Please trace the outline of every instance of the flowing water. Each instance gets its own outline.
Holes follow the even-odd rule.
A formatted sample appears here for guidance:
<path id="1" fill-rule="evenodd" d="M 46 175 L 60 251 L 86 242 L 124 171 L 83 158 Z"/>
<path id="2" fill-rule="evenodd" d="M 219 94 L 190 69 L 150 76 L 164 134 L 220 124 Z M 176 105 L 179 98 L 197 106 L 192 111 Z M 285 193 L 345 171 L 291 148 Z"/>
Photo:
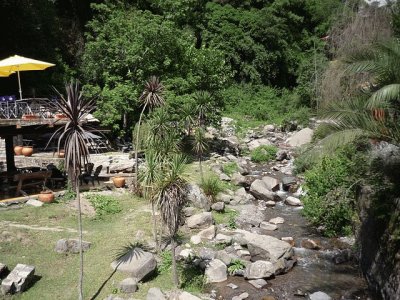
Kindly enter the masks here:
<path id="1" fill-rule="evenodd" d="M 210 289 L 215 291 L 216 299 L 225 299 L 230 300 L 244 292 L 249 294 L 248 300 L 277 299 L 287 300 L 294 299 L 307 299 L 305 295 L 320 291 L 324 292 L 334 299 L 349 300 L 374 300 L 379 298 L 369 293 L 366 282 L 360 273 L 359 267 L 355 258 L 349 258 L 352 246 L 344 239 L 331 239 L 323 237 L 314 227 L 309 224 L 301 214 L 301 208 L 288 206 L 280 202 L 273 208 L 267 208 L 264 212 L 266 222 L 275 217 L 281 217 L 285 219 L 284 224 L 278 225 L 278 230 L 264 232 L 259 228 L 252 228 L 259 233 L 279 237 L 293 237 L 295 241 L 294 247 L 297 264 L 287 273 L 268 280 L 268 285 L 262 289 L 256 289 L 242 277 L 234 276 L 229 276 L 227 281 L 212 285 Z M 320 250 L 311 250 L 300 247 L 302 239 L 312 239 L 320 246 Z M 239 287 L 235 289 L 227 287 L 228 282 L 234 284 Z M 283 174 L 274 174 L 277 178 Z"/>

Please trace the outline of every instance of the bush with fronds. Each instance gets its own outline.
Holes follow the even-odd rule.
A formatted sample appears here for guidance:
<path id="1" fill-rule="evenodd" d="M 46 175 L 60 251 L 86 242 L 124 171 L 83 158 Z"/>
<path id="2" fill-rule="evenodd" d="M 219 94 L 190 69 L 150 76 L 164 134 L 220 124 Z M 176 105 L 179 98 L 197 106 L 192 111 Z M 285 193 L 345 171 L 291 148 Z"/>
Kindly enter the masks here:
<path id="1" fill-rule="evenodd" d="M 213 174 L 204 177 L 200 185 L 205 195 L 208 197 L 213 201 L 215 201 L 217 194 L 224 191 L 225 189 L 224 183 L 223 183 L 217 175 Z"/>

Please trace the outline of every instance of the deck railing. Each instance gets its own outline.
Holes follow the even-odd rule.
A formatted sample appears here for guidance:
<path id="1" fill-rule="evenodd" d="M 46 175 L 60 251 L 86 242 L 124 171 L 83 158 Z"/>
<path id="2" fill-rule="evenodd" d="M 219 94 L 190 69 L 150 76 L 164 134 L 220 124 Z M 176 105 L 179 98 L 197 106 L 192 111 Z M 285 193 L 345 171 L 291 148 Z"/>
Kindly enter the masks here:
<path id="1" fill-rule="evenodd" d="M 57 113 L 54 103 L 57 100 L 53 99 L 51 100 L 47 98 L 29 98 L 18 100 L 13 96 L 0 96 L 0 119 L 24 119 L 47 118 L 53 118 Z"/>

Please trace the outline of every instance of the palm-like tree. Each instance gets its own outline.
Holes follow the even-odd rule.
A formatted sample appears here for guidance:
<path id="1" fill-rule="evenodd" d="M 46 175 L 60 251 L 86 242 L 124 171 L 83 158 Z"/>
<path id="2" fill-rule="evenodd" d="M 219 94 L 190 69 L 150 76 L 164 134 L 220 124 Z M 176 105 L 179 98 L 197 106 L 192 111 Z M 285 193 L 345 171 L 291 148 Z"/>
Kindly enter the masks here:
<path id="1" fill-rule="evenodd" d="M 203 154 L 207 149 L 207 142 L 203 128 L 200 127 L 196 129 L 196 130 L 193 142 L 193 149 L 196 154 L 197 154 L 199 161 L 199 165 L 200 171 L 201 179 L 202 183 L 204 178 L 203 174 L 202 163 Z"/>
<path id="2" fill-rule="evenodd" d="M 200 126 L 204 126 L 207 120 L 209 114 L 212 109 L 212 97 L 210 93 L 206 91 L 199 91 L 194 94 L 195 106 L 195 110 L 197 115 L 198 125 Z"/>
<path id="3" fill-rule="evenodd" d="M 187 182 L 184 177 L 184 173 L 186 164 L 186 159 L 181 154 L 175 154 L 166 165 L 164 177 L 157 187 L 158 193 L 157 192 L 158 205 L 160 209 L 162 221 L 166 226 L 168 230 L 170 240 L 171 240 L 172 263 L 173 267 L 173 276 L 175 287 L 178 287 L 179 283 L 177 271 L 175 254 L 176 244 L 176 236 L 183 217 L 182 210 L 187 200 Z"/>
<path id="4" fill-rule="evenodd" d="M 193 116 L 195 111 L 194 103 L 190 102 L 185 102 L 182 107 L 181 109 L 182 121 L 183 121 L 187 136 L 189 136 L 191 135 L 191 131 L 194 120 Z"/>
<path id="5" fill-rule="evenodd" d="M 78 289 L 79 291 L 79 300 L 83 299 L 83 262 L 82 239 L 82 218 L 79 185 L 79 176 L 82 168 L 90 159 L 87 142 L 88 138 L 91 144 L 93 142 L 87 132 L 91 129 L 86 122 L 87 115 L 94 110 L 94 101 L 85 99 L 82 95 L 78 83 L 71 83 L 66 86 L 66 98 L 57 91 L 61 99 L 55 103 L 57 109 L 67 116 L 67 121 L 66 125 L 58 129 L 52 136 L 49 142 L 56 136 L 59 135 L 58 140 L 58 151 L 60 150 L 60 146 L 64 145 L 65 154 L 64 167 L 68 174 L 69 180 L 75 189 L 76 198 L 78 203 L 79 249 L 80 257 L 80 269 Z"/>
<path id="6" fill-rule="evenodd" d="M 147 107 L 152 108 L 162 106 L 165 102 L 163 95 L 164 91 L 164 87 L 157 77 L 153 76 L 145 83 L 145 87 L 139 99 L 140 102 L 143 106 L 139 119 L 138 123 L 136 140 L 135 149 L 135 161 L 136 183 L 137 183 L 139 173 L 138 166 L 138 150 L 140 131 L 140 126 L 143 115 Z"/>

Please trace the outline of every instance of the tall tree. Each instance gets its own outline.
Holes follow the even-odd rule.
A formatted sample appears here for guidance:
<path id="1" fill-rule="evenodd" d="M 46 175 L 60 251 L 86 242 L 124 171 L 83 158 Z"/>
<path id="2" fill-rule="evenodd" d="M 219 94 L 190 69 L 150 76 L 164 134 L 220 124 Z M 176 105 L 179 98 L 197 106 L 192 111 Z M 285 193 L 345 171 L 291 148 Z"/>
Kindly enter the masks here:
<path id="1" fill-rule="evenodd" d="M 200 127 L 196 129 L 196 130 L 193 142 L 193 149 L 197 155 L 198 156 L 199 164 L 201 179 L 202 183 L 204 180 L 202 164 L 203 155 L 207 148 L 207 142 L 204 129 Z"/>

